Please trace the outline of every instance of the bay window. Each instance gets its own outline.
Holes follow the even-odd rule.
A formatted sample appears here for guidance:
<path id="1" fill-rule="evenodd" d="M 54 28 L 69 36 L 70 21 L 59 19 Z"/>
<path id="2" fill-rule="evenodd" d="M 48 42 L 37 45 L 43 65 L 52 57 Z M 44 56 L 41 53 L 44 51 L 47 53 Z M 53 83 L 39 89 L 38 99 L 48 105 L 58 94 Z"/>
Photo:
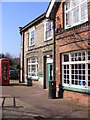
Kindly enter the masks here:
<path id="1" fill-rule="evenodd" d="M 80 88 L 88 88 L 90 85 L 90 51 L 76 51 L 78 52 L 67 53 L 62 55 L 62 79 L 63 86 L 77 87 Z"/>
<path id="2" fill-rule="evenodd" d="M 38 64 L 37 58 L 29 58 L 28 61 L 28 77 L 37 78 L 37 74 Z"/>
<path id="3" fill-rule="evenodd" d="M 87 4 L 87 0 L 67 0 L 64 5 L 64 10 L 65 24 L 65 28 L 68 28 L 82 23 L 87 21 L 88 19 L 88 15 Z"/>

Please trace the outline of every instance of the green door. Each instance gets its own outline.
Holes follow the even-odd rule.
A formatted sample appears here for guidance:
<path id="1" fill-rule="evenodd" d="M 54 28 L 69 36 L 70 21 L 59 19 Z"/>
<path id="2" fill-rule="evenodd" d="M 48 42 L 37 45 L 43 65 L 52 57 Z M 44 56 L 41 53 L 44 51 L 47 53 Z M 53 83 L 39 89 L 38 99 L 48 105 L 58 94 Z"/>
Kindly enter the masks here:
<path id="1" fill-rule="evenodd" d="M 49 80 L 52 80 L 52 65 L 53 64 L 49 63 L 47 65 L 47 83 L 46 84 L 48 89 L 49 85 Z"/>

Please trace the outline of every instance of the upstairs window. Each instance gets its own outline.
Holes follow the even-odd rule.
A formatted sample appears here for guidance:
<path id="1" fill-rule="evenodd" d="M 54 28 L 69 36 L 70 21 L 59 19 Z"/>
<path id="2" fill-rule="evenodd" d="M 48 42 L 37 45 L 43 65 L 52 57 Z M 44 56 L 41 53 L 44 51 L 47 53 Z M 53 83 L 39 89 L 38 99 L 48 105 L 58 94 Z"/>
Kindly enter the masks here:
<path id="1" fill-rule="evenodd" d="M 46 22 L 45 25 L 45 40 L 44 41 L 50 40 L 52 37 L 52 22 Z"/>
<path id="2" fill-rule="evenodd" d="M 64 10 L 65 24 L 65 28 L 68 28 L 82 23 L 88 21 L 88 15 L 87 4 L 87 0 L 67 0 L 64 5 Z"/>
<path id="3" fill-rule="evenodd" d="M 35 43 L 35 31 L 33 29 L 30 33 L 30 37 L 29 46 L 33 46 Z"/>

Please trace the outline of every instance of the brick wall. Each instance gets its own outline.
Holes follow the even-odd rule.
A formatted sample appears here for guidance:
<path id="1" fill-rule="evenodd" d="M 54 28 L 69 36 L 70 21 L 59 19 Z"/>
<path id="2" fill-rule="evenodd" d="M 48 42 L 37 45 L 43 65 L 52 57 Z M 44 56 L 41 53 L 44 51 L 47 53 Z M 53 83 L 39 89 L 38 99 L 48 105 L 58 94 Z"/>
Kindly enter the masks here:
<path id="1" fill-rule="evenodd" d="M 89 49 L 90 47 L 88 44 L 88 38 L 90 38 L 89 34 L 90 32 L 89 30 L 88 32 L 89 25 L 90 27 L 90 23 L 89 21 L 81 25 L 76 26 L 68 29 L 66 30 L 62 29 L 64 28 L 64 24 L 63 3 L 61 3 L 56 14 L 56 18 L 59 16 L 61 21 L 61 27 L 60 29 L 59 20 L 56 19 L 56 28 L 57 27 L 59 29 L 57 34 L 56 32 L 56 76 L 57 86 L 61 83 L 62 83 L 61 79 L 62 71 L 61 66 L 62 68 L 61 64 L 62 64 L 60 60 L 61 59 L 60 56 L 61 53 L 65 53 L 75 51 Z M 83 103 L 85 100 L 87 105 L 88 103 L 88 95 L 80 93 L 68 91 L 65 90 L 63 95 L 64 95 L 65 98 L 74 99 L 72 100 L 78 101 L 82 103 Z M 89 13 L 90 6 L 90 2 L 88 2 L 88 17 L 90 21 L 90 11 Z"/>
<path id="2" fill-rule="evenodd" d="M 70 91 L 64 91 L 64 95 L 63 95 L 65 99 L 67 99 L 72 100 L 72 99 L 77 102 L 80 103 L 87 105 L 89 104 L 89 102 L 90 96 L 86 94 L 79 93 Z"/>
<path id="3" fill-rule="evenodd" d="M 57 39 L 56 42 L 56 62 L 57 60 L 56 65 L 56 69 L 57 75 L 56 73 L 57 84 L 59 84 L 60 80 L 61 71 L 60 70 L 60 53 L 64 53 L 73 51 L 82 50 L 90 48 L 88 45 L 88 30 L 87 32 L 88 28 L 88 23 L 87 23 L 85 24 L 84 24 L 81 26 L 74 28 L 70 29 L 72 30 L 67 30 L 64 32 L 57 35 L 56 38 Z"/>
<path id="4" fill-rule="evenodd" d="M 56 14 L 56 28 L 59 28 L 60 31 L 60 28 L 61 27 L 61 29 L 63 29 L 64 23 L 63 14 L 64 16 L 63 11 L 64 13 L 63 8 L 63 3 L 61 3 Z M 57 19 L 58 16 L 60 19 Z M 60 26 L 60 25 L 61 25 L 61 26 Z"/>

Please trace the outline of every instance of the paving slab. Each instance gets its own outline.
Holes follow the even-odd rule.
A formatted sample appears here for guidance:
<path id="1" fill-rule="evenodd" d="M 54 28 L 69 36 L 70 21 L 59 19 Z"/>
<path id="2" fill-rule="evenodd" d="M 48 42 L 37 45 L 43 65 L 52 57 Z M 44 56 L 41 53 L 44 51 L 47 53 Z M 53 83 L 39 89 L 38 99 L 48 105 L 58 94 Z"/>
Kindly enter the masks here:
<path id="1" fill-rule="evenodd" d="M 44 89 L 33 86 L 28 87 L 19 85 L 21 86 L 14 84 L 16 85 L 8 86 L 3 86 L 2 89 L 2 94 L 3 96 L 7 96 L 7 95 L 12 97 L 15 96 L 20 98 L 16 98 L 15 105 L 16 103 L 16 107 L 11 107 L 13 106 L 13 102 L 12 98 L 6 98 L 7 100 L 5 102 L 5 106 L 10 106 L 8 107 L 3 107 L 2 110 L 2 117 L 5 118 L 13 118 L 11 119 L 18 118 L 30 118 L 34 120 L 41 119 L 48 119 L 46 120 L 55 119 L 60 119 L 77 118 L 86 118 L 90 119 L 89 118 L 90 113 L 89 115 L 90 108 L 87 106 L 83 104 L 77 103 L 74 101 L 66 99 L 49 99 L 48 96 L 48 90 L 44 90 Z"/>

